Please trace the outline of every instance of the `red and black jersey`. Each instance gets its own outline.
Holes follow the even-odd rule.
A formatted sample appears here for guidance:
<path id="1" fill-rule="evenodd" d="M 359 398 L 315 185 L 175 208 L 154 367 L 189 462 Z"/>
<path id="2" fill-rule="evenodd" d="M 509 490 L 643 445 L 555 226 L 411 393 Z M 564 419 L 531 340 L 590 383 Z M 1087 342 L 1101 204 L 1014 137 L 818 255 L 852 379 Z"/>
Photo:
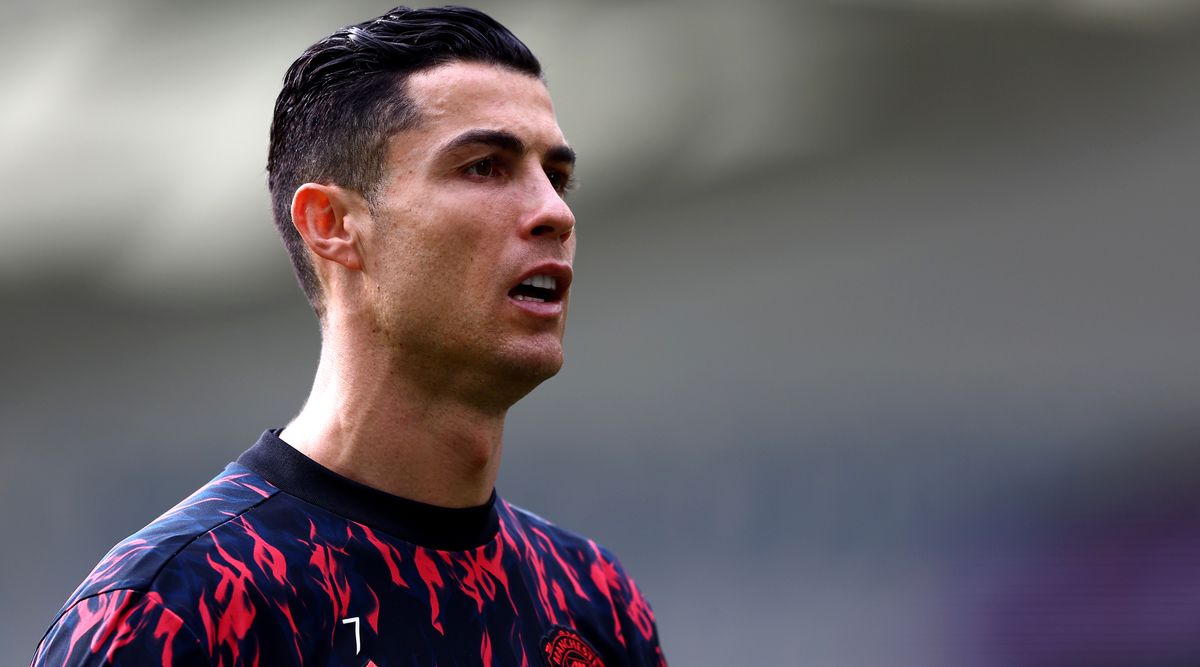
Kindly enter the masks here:
<path id="1" fill-rule="evenodd" d="M 590 540 L 561 529 L 494 496 L 480 508 L 446 509 L 400 498 L 348 480 L 312 461 L 270 432 L 208 484 L 111 550 L 70 597 L 38 647 L 32 665 L 379 665 L 463 665 L 566 666 L 665 665 L 651 609 L 613 555 Z"/>

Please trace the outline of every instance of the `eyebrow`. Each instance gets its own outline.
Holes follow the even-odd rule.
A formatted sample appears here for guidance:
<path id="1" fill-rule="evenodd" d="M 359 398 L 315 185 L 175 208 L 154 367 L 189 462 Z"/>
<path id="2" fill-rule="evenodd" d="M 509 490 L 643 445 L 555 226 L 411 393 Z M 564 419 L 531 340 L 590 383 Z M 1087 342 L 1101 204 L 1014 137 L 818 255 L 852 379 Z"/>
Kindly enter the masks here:
<path id="1" fill-rule="evenodd" d="M 528 148 L 520 138 L 508 131 L 500 130 L 474 129 L 463 133 L 444 145 L 439 152 L 444 153 L 449 153 L 468 146 L 477 145 L 489 145 L 504 151 L 516 154 L 524 154 Z M 574 165 L 576 161 L 576 152 L 567 145 L 556 145 L 547 150 L 545 156 L 547 161 Z"/>

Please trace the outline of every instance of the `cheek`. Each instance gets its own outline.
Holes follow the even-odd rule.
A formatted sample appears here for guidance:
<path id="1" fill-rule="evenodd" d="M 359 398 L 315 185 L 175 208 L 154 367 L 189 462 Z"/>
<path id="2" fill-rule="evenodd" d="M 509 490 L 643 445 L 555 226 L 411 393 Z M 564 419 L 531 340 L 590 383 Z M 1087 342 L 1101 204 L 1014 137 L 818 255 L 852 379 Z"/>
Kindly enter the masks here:
<path id="1" fill-rule="evenodd" d="M 458 304 L 478 304 L 492 298 L 498 290 L 509 264 L 507 254 L 516 235 L 511 219 L 503 217 L 509 203 L 503 196 L 470 196 L 471 192 L 455 191 L 453 200 L 426 201 L 418 210 L 410 210 L 395 223 L 394 228 L 385 231 L 382 241 L 388 243 L 386 272 L 403 294 L 399 297 L 421 299 L 451 311 Z"/>
<path id="2" fill-rule="evenodd" d="M 482 236 L 464 231 L 458 234 L 437 236 L 423 250 L 422 264 L 419 270 L 425 280 L 437 285 L 428 294 L 437 294 L 442 308 L 456 310 L 465 307 L 472 308 L 480 302 L 491 298 L 497 290 L 497 276 L 501 267 L 500 257 L 493 252 L 491 244 Z"/>

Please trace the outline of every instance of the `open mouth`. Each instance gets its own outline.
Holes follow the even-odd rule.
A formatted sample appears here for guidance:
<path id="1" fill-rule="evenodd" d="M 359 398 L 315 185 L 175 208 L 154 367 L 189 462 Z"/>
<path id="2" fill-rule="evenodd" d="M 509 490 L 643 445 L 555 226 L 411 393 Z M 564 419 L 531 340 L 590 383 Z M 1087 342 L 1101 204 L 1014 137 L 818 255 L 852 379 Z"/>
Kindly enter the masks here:
<path id="1" fill-rule="evenodd" d="M 566 281 L 561 281 L 553 276 L 542 274 L 537 274 L 527 278 L 508 292 L 509 296 L 517 301 L 524 301 L 540 303 L 554 303 L 562 300 L 565 287 L 559 287 Z"/>

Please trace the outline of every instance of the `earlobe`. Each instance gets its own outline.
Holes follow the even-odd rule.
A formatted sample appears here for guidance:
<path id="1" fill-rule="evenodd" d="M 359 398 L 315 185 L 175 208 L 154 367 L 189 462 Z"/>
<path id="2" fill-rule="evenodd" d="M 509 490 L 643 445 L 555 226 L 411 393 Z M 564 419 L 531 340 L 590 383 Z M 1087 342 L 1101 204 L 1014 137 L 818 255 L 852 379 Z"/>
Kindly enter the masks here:
<path id="1" fill-rule="evenodd" d="M 298 188 L 293 197 L 291 212 L 293 225 L 311 251 L 318 256 L 352 270 L 362 270 L 362 260 L 354 225 L 349 219 L 355 194 L 340 187 L 313 183 L 306 183 Z"/>

